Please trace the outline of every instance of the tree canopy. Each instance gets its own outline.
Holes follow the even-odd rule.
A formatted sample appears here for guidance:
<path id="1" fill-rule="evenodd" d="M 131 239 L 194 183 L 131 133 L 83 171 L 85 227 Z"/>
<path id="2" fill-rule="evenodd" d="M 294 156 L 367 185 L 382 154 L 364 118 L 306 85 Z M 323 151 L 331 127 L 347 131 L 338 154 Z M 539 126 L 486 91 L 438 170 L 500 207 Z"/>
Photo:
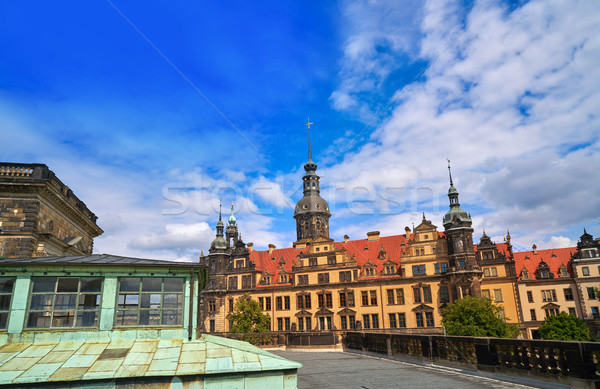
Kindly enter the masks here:
<path id="1" fill-rule="evenodd" d="M 490 299 L 485 297 L 475 298 L 471 296 L 467 296 L 463 298 L 455 301 L 446 307 L 443 313 L 442 323 L 445 327 L 447 334 L 457 336 L 492 337 L 498 337 L 502 338 L 515 337 L 519 332 L 517 326 L 506 323 L 505 319 L 500 316 L 501 307 L 494 305 Z"/>
<path id="2" fill-rule="evenodd" d="M 542 339 L 549 340 L 580 341 L 590 341 L 589 329 L 583 320 L 580 319 L 573 315 L 563 312 L 558 315 L 550 316 L 546 318 L 544 322 L 539 328 L 539 332 Z"/>
<path id="3" fill-rule="evenodd" d="M 230 319 L 232 324 L 230 332 L 235 333 L 252 333 L 269 332 L 270 328 L 270 318 L 268 314 L 263 314 L 259 303 L 251 298 L 249 293 L 247 293 L 236 300 L 233 313 L 231 314 Z"/>

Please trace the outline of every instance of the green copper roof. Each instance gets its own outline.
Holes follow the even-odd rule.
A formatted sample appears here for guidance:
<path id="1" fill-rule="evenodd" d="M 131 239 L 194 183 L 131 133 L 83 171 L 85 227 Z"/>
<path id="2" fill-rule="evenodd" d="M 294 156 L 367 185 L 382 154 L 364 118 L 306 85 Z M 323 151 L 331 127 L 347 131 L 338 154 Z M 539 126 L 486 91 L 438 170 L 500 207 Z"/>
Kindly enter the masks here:
<path id="1" fill-rule="evenodd" d="M 232 203 L 231 208 L 231 213 L 228 219 L 228 223 L 231 225 L 235 224 L 236 223 L 236 219 L 234 215 L 234 206 Z"/>
<path id="2" fill-rule="evenodd" d="M 68 342 L 21 343 L 8 343 L 0 346 L 0 381 L 4 384 L 23 384 L 45 382 L 68 382 L 74 384 L 78 381 L 97 380 L 109 380 L 121 378 L 136 377 L 142 382 L 145 377 L 225 374 L 230 373 L 246 373 L 295 369 L 302 367 L 300 363 L 294 362 L 267 352 L 245 342 L 203 334 L 199 340 L 190 342 L 179 339 L 163 340 L 136 339 L 101 342 L 78 341 Z"/>

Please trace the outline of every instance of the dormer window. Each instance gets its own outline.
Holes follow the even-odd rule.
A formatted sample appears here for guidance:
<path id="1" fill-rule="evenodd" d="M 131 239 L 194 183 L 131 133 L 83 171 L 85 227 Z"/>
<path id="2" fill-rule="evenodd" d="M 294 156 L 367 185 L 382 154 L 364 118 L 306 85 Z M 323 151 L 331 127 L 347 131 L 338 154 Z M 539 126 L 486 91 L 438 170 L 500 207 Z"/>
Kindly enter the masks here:
<path id="1" fill-rule="evenodd" d="M 522 278 L 523 280 L 527 280 L 529 279 L 529 275 L 527 270 L 525 268 L 522 272 Z"/>

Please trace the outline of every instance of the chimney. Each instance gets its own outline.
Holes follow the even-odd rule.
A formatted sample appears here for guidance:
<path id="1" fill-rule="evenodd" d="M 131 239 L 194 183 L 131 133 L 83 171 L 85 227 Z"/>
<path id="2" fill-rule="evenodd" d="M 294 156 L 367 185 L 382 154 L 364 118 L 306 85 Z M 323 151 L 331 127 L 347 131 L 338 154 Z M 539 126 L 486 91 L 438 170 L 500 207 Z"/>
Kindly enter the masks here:
<path id="1" fill-rule="evenodd" d="M 268 245 L 269 250 L 269 254 L 272 254 L 273 250 L 277 247 L 275 245 L 271 244 Z"/>
<path id="2" fill-rule="evenodd" d="M 251 242 L 247 244 L 247 248 L 250 253 L 253 252 L 253 243 Z"/>
<path id="3" fill-rule="evenodd" d="M 380 231 L 372 231 L 372 232 L 368 232 L 367 235 L 368 241 L 375 241 L 379 240 Z"/>
<path id="4" fill-rule="evenodd" d="M 537 255 L 537 247 L 534 243 L 532 247 L 534 255 Z"/>
<path id="5" fill-rule="evenodd" d="M 344 243 L 348 243 L 349 240 L 349 236 L 348 235 L 344 235 Z"/>
<path id="6" fill-rule="evenodd" d="M 410 239 L 411 231 L 409 227 L 407 225 L 405 228 L 405 236 L 408 241 Z"/>

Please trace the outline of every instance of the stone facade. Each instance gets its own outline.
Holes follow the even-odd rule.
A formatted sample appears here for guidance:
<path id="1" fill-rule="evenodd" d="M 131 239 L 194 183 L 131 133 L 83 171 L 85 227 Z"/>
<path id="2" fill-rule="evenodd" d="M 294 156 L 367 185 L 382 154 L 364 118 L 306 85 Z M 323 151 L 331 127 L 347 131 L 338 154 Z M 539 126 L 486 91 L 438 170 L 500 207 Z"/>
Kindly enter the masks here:
<path id="1" fill-rule="evenodd" d="M 4 258 L 80 255 L 90 255 L 93 249 L 93 239 L 104 232 L 96 223 L 97 217 L 73 193 L 66 185 L 62 183 L 45 164 L 28 164 L 0 163 L 0 249 Z"/>

